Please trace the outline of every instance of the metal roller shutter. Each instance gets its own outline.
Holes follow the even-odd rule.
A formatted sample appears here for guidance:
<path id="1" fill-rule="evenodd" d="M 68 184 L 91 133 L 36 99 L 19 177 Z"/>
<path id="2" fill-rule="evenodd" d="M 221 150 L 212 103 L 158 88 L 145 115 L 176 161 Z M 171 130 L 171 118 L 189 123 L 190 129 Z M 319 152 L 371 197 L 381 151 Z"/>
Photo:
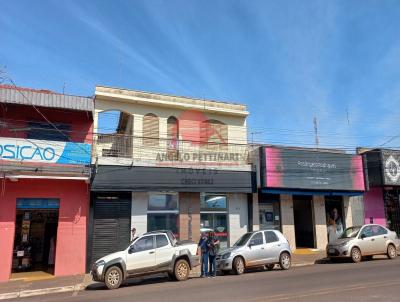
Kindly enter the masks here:
<path id="1" fill-rule="evenodd" d="M 92 262 L 93 262 L 106 255 L 126 248 L 130 242 L 131 218 L 131 198 L 126 195 L 119 196 L 115 199 L 105 199 L 98 197 L 94 199 L 93 237 L 92 238 Z"/>

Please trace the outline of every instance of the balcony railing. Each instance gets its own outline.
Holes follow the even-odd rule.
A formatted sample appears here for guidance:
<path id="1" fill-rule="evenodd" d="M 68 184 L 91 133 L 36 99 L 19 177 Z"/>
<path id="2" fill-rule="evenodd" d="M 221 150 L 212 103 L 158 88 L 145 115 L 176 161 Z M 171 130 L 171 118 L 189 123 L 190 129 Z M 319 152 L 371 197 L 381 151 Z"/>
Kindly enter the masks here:
<path id="1" fill-rule="evenodd" d="M 112 161 L 112 158 L 120 162 L 124 162 L 124 160 L 132 160 L 134 163 L 163 166 L 194 166 L 198 165 L 202 167 L 211 166 L 230 166 L 232 167 L 249 165 L 248 153 L 249 149 L 247 144 L 222 143 L 189 141 L 161 138 L 139 137 L 116 134 L 100 134 L 94 136 L 94 156 L 99 159 L 108 159 Z"/>

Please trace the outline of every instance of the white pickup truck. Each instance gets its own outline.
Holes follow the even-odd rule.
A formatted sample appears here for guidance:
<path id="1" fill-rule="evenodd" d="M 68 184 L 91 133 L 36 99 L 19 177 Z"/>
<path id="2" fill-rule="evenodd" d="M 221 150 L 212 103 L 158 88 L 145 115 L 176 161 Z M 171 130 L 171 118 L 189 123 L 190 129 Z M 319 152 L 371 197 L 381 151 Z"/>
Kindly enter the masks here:
<path id="1" fill-rule="evenodd" d="M 98 260 L 93 264 L 91 272 L 94 281 L 104 282 L 109 289 L 115 289 L 119 287 L 124 280 L 132 277 L 155 274 L 162 272 L 167 272 L 170 277 L 176 280 L 181 281 L 188 279 L 191 269 L 199 264 L 199 256 L 196 255 L 197 251 L 197 244 L 191 241 L 186 241 L 178 242 L 171 231 L 153 231 L 136 238 L 132 242 L 126 250 L 110 254 Z"/>

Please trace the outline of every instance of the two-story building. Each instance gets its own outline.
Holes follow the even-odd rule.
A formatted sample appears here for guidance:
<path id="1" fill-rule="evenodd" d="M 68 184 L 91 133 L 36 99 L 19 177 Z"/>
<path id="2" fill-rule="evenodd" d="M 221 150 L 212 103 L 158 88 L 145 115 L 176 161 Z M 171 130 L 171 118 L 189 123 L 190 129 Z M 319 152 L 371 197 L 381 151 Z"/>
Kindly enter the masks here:
<path id="1" fill-rule="evenodd" d="M 87 218 L 90 194 L 90 167 L 94 103 L 92 98 L 59 94 L 46 90 L 34 90 L 5 85 L 0 85 L 0 92 L 0 281 L 5 281 L 12 277 L 19 278 L 18 272 L 42 272 L 42 274 L 53 274 L 57 276 L 84 273 L 86 261 Z"/>
<path id="2" fill-rule="evenodd" d="M 243 233 L 247 232 L 251 224 L 252 182 L 253 172 L 248 160 L 247 132 L 246 121 L 248 113 L 244 105 L 143 92 L 131 90 L 97 86 L 95 93 L 95 145 L 93 157 L 94 175 L 90 213 L 90 234 L 88 252 L 88 265 L 102 256 L 113 251 L 126 248 L 131 238 L 131 229 L 135 227 L 138 235 L 156 229 L 170 229 L 181 239 L 198 240 L 201 230 L 214 230 L 220 238 L 224 247 L 233 244 Z M 116 121 L 115 126 L 110 127 L 112 119 Z"/>

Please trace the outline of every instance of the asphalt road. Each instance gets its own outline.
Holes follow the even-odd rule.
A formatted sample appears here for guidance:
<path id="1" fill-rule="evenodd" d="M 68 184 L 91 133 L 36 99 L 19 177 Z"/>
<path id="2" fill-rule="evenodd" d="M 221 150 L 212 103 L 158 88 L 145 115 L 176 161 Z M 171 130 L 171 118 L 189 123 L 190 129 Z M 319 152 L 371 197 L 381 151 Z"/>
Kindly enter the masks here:
<path id="1" fill-rule="evenodd" d="M 42 302 L 49 301 L 75 302 L 86 301 L 116 301 L 120 302 L 131 301 L 145 302 L 150 301 L 164 302 L 169 301 L 183 302 L 210 301 L 215 302 L 234 301 L 253 302 L 266 301 L 270 302 L 281 301 L 305 301 L 309 302 L 318 301 L 361 301 L 365 302 L 372 301 L 400 301 L 400 256 L 395 260 L 374 260 L 355 264 L 351 263 L 319 264 L 312 266 L 291 268 L 288 272 L 277 269 L 272 271 L 257 271 L 238 276 L 231 275 L 218 277 L 214 279 L 204 279 L 196 278 L 183 282 L 171 282 L 166 278 L 155 278 L 144 281 L 133 280 L 118 290 L 107 290 L 100 284 L 93 284 L 89 289 L 78 292 L 33 297 L 11 300 L 29 302 L 38 301 Z"/>

